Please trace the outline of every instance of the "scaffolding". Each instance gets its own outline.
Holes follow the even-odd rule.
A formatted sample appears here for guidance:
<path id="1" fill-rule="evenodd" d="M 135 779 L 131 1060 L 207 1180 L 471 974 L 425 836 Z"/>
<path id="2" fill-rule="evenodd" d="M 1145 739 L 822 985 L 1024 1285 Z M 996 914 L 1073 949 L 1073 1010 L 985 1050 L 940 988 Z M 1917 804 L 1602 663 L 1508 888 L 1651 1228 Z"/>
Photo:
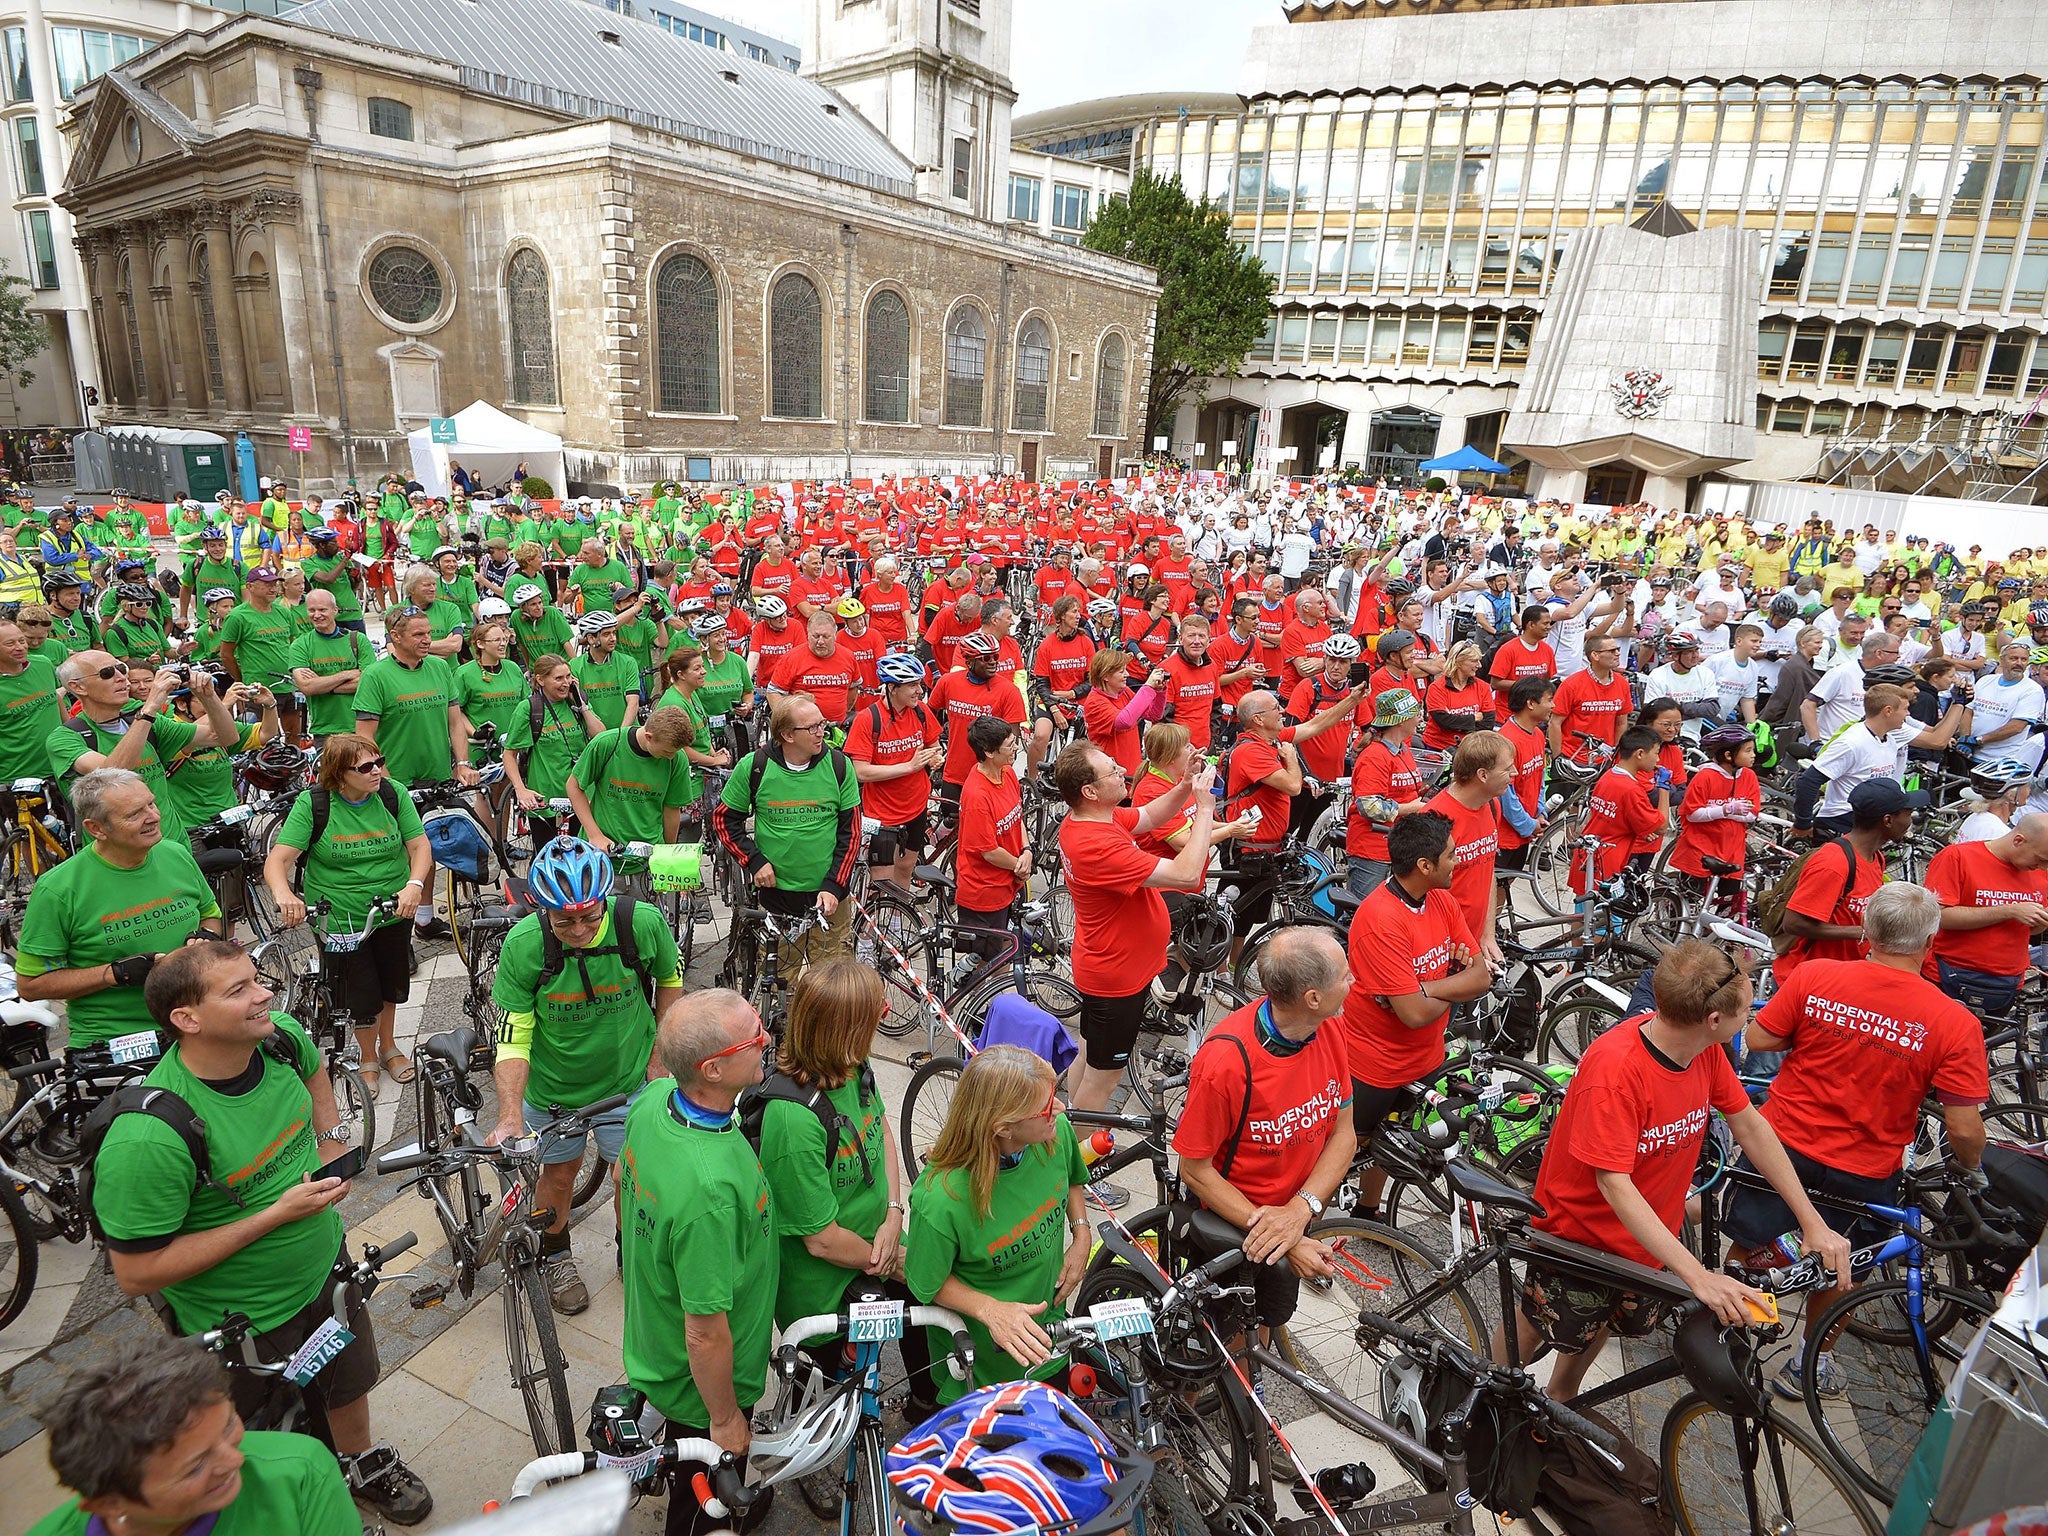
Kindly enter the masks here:
<path id="1" fill-rule="evenodd" d="M 1880 412 L 1858 413 L 1841 432 L 1826 438 L 1810 480 L 1854 489 L 1957 496 L 1973 500 L 2033 505 L 2048 485 L 2048 390 L 2027 405 L 1983 413 L 1899 411 L 1885 421 Z"/>

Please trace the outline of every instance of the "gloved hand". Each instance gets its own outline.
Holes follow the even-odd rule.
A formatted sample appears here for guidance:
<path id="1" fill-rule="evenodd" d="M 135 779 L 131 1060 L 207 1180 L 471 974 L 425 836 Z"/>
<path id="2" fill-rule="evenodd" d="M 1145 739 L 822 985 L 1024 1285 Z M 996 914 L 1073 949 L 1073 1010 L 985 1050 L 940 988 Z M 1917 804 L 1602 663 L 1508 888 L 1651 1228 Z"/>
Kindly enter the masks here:
<path id="1" fill-rule="evenodd" d="M 1746 800 L 1732 800 L 1725 803 L 1725 814 L 1727 818 L 1746 825 L 1754 823 L 1759 816 L 1756 807 Z"/>
<path id="2" fill-rule="evenodd" d="M 111 964 L 111 971 L 116 984 L 126 986 L 138 986 L 142 984 L 153 967 L 156 957 L 150 953 L 126 957 Z"/>
<path id="3" fill-rule="evenodd" d="M 1727 817 L 1729 801 L 1718 801 L 1705 803 L 1687 812 L 1687 820 L 1694 824 L 1705 824 L 1719 821 Z"/>
<path id="4" fill-rule="evenodd" d="M 1652 781 L 1652 788 L 1670 788 L 1673 782 L 1670 769 L 1660 767 L 1655 771 Z"/>
<path id="5" fill-rule="evenodd" d="M 1968 1168 L 1955 1165 L 1953 1172 L 1960 1187 L 1972 1196 L 1988 1192 L 1989 1182 L 1988 1176 L 1982 1167 Z"/>

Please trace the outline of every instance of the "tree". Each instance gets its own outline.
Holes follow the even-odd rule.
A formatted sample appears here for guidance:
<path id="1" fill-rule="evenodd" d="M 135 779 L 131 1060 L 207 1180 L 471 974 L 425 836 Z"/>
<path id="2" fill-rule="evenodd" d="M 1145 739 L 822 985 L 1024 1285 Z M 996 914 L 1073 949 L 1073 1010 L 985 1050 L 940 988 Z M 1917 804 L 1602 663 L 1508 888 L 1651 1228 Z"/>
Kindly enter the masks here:
<path id="1" fill-rule="evenodd" d="M 4 262 L 0 262 L 0 374 L 12 374 L 18 387 L 28 387 L 35 375 L 25 364 L 48 346 L 50 334 L 44 319 L 28 307 L 32 289 L 25 280 L 6 270 Z"/>
<path id="2" fill-rule="evenodd" d="M 1233 377 L 1272 317 L 1269 297 L 1276 283 L 1251 250 L 1230 241 L 1230 214 L 1220 203 L 1190 200 L 1177 175 L 1167 180 L 1142 167 L 1135 173 L 1129 193 L 1106 200 L 1081 241 L 1087 248 L 1145 263 L 1159 271 L 1162 287 L 1154 335 L 1143 446 L 1148 449 L 1155 434 L 1169 430 L 1178 406 L 1209 377 Z"/>

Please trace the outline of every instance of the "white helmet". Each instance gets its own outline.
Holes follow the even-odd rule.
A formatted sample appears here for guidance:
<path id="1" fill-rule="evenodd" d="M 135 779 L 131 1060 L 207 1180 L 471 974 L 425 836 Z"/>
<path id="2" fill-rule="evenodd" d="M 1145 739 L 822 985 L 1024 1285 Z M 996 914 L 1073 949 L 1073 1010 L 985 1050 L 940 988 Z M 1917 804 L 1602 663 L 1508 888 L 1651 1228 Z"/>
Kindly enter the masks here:
<path id="1" fill-rule="evenodd" d="M 848 1444 L 858 1427 L 861 1400 L 859 1393 L 831 1392 L 812 1401 L 799 1403 L 785 1421 L 756 1436 L 750 1455 L 761 1472 L 759 1482 L 765 1486 L 800 1478 L 835 1462 L 843 1462 Z M 798 1391 L 792 1383 L 785 1395 L 796 1396 Z"/>
<path id="2" fill-rule="evenodd" d="M 547 593 L 539 586 L 529 582 L 512 589 L 509 595 L 510 602 L 515 605 L 522 605 L 528 601 L 545 597 Z"/>
<path id="3" fill-rule="evenodd" d="M 1356 660 L 1361 653 L 1361 645 L 1356 637 L 1348 633 L 1337 633 L 1329 636 L 1325 641 L 1324 650 L 1325 657 L 1346 661 Z"/>
<path id="4" fill-rule="evenodd" d="M 505 600 L 495 597 L 484 597 L 478 601 L 475 610 L 476 617 L 481 620 L 506 617 L 512 612 L 511 607 Z"/>
<path id="5" fill-rule="evenodd" d="M 755 600 L 754 609 L 756 616 L 763 619 L 772 619 L 785 616 L 788 608 L 782 599 L 772 594 L 766 594 Z"/>
<path id="6" fill-rule="evenodd" d="M 1098 622 L 1106 622 L 1114 619 L 1118 612 L 1118 604 L 1112 599 L 1105 597 L 1097 597 L 1090 602 L 1087 610 L 1089 618 Z"/>
<path id="7" fill-rule="evenodd" d="M 581 614 L 576 623 L 576 632 L 581 636 L 587 637 L 616 628 L 618 621 L 614 613 L 602 609 Z"/>

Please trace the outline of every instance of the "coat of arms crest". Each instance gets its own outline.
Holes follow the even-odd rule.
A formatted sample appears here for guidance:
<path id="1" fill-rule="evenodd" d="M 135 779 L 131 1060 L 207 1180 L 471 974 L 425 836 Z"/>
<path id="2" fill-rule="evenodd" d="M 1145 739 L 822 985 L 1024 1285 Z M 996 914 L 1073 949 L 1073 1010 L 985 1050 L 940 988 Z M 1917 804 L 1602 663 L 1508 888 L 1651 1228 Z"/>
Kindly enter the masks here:
<path id="1" fill-rule="evenodd" d="M 1657 414 L 1668 397 L 1672 387 L 1659 371 L 1646 368 L 1634 368 L 1618 373 L 1610 382 L 1609 388 L 1617 413 L 1629 419 L 1643 419 Z"/>

